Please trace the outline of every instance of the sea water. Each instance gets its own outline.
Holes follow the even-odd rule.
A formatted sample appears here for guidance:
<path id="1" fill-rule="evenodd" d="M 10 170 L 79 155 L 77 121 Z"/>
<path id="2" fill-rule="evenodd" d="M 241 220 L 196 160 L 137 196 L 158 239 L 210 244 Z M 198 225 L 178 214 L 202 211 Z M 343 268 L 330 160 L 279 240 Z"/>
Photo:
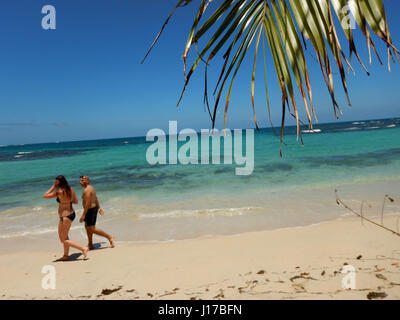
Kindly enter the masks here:
<path id="1" fill-rule="evenodd" d="M 304 146 L 296 135 L 296 127 L 286 128 L 281 158 L 279 154 L 280 138 L 276 133 L 280 128 L 255 131 L 254 170 L 250 176 L 235 176 L 235 165 L 180 165 L 149 165 L 146 160 L 146 151 L 150 144 L 144 137 L 12 146 L 0 146 L 0 242 L 19 238 L 57 241 L 57 201 L 43 199 L 41 195 L 52 186 L 55 176 L 64 174 L 80 198 L 82 190 L 79 181 L 79 175 L 89 175 L 96 190 L 105 215 L 98 218 L 98 226 L 116 237 L 119 241 L 164 241 L 289 227 L 302 226 L 339 218 L 350 213 L 336 204 L 335 188 L 342 199 L 358 210 L 363 200 L 365 214 L 380 216 L 384 197 L 388 193 L 395 201 L 385 203 L 385 214 L 397 214 L 400 210 L 400 118 L 315 125 L 315 133 L 303 128 Z M 73 222 L 71 236 L 83 240 L 85 236 L 82 225 L 78 221 L 82 211 L 81 202 L 75 208 L 78 218 Z M 221 145 L 221 159 L 223 159 L 223 145 Z"/>

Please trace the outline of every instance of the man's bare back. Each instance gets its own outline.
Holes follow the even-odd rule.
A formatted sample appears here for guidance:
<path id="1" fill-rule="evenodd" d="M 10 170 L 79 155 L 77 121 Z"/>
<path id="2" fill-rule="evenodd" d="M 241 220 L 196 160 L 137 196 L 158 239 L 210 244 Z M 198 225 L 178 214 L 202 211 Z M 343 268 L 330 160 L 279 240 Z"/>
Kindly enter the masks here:
<path id="1" fill-rule="evenodd" d="M 93 186 L 89 185 L 87 185 L 82 194 L 83 207 L 85 208 L 88 206 L 89 208 L 100 207 L 98 203 L 98 201 L 95 189 Z"/>

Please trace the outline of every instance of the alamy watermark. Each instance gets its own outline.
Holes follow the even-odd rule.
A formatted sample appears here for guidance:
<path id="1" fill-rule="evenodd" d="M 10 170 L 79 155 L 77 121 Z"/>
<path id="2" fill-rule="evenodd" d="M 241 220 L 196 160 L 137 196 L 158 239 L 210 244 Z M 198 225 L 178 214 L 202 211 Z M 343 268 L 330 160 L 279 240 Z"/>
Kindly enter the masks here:
<path id="1" fill-rule="evenodd" d="M 342 288 L 346 290 L 350 289 L 351 290 L 355 290 L 356 288 L 356 270 L 354 266 L 350 265 L 346 265 L 341 269 L 341 273 L 346 274 L 342 279 Z"/>
<path id="2" fill-rule="evenodd" d="M 162 129 L 152 129 L 147 132 L 146 141 L 156 141 L 148 147 L 146 154 L 146 160 L 150 165 L 160 164 L 164 165 L 169 164 L 177 164 L 178 162 L 183 165 L 192 164 L 210 165 L 210 151 L 211 153 L 211 164 L 216 165 L 221 164 L 221 156 L 224 164 L 233 164 L 233 162 L 240 167 L 235 168 L 235 175 L 251 175 L 254 169 L 254 129 L 248 129 L 245 130 L 239 129 L 232 130 L 226 129 L 220 131 L 216 129 L 210 130 L 206 129 L 202 129 L 200 133 L 200 146 L 199 143 L 199 133 L 192 129 L 182 129 L 178 135 L 177 126 L 177 121 L 169 121 L 168 146 L 168 161 L 167 158 L 167 135 Z M 221 154 L 221 141 L 223 141 L 223 157 Z M 186 142 L 178 148 L 178 141 Z M 245 132 L 245 140 L 243 140 L 243 132 Z M 243 148 L 245 144 L 245 154 L 243 154 Z"/>
<path id="3" fill-rule="evenodd" d="M 344 29 L 356 29 L 356 21 L 352 13 L 352 8 L 355 10 L 356 9 L 351 6 L 355 6 L 357 4 L 351 3 L 344 6 L 338 10 L 340 15 L 339 19 L 341 24 Z M 55 30 L 56 28 L 56 8 L 52 5 L 46 5 L 42 7 L 41 13 L 46 15 L 42 19 L 41 23 L 44 30 L 50 30 L 48 29 Z"/>
<path id="4" fill-rule="evenodd" d="M 52 289 L 50 290 L 55 290 L 56 288 L 56 270 L 54 266 L 50 265 L 44 265 L 41 271 L 42 274 L 46 274 L 45 275 L 42 279 L 41 283 L 42 287 L 42 289 L 47 290 Z"/>
<path id="5" fill-rule="evenodd" d="M 46 5 L 42 7 L 42 14 L 46 14 L 45 15 L 42 19 L 41 24 L 43 29 L 46 30 L 50 30 L 48 29 L 55 30 L 56 28 L 56 10 L 54 6 L 50 5 Z"/>
<path id="6" fill-rule="evenodd" d="M 352 3 L 351 4 L 343 6 L 340 10 L 340 12 L 343 16 L 340 21 L 343 28 L 346 29 L 356 29 L 356 21 L 352 13 L 352 7 L 350 7 L 355 5 L 356 4 Z"/>

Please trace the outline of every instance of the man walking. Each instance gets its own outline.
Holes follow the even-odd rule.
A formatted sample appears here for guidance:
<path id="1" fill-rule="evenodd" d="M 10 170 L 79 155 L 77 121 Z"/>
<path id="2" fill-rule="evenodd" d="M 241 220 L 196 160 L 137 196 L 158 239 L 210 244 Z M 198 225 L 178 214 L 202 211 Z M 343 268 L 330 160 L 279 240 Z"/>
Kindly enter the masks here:
<path id="1" fill-rule="evenodd" d="M 84 210 L 80 220 L 81 224 L 85 220 L 85 228 L 87 233 L 88 239 L 88 246 L 91 251 L 94 247 L 93 246 L 93 234 L 99 235 L 108 239 L 112 248 L 115 246 L 114 241 L 114 237 L 106 233 L 102 230 L 95 227 L 96 222 L 97 218 L 97 213 L 100 213 L 100 215 L 104 215 L 103 211 L 100 207 L 97 197 L 95 189 L 91 184 L 90 186 L 90 180 L 88 176 L 80 176 L 80 183 L 84 190 L 82 195 L 83 205 Z"/>

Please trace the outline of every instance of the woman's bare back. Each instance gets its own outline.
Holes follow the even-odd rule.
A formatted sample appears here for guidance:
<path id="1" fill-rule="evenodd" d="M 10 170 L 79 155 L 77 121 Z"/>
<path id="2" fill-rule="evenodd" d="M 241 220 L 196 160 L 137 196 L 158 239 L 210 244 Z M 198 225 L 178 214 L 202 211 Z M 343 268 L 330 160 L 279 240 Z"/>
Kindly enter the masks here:
<path id="1" fill-rule="evenodd" d="M 71 187 L 71 195 L 69 198 L 68 196 L 64 190 L 57 190 L 57 195 L 59 203 L 59 208 L 58 212 L 60 217 L 65 217 L 73 213 L 74 211 L 72 204 L 74 202 L 74 198 L 76 198 L 76 196 L 74 191 Z"/>

